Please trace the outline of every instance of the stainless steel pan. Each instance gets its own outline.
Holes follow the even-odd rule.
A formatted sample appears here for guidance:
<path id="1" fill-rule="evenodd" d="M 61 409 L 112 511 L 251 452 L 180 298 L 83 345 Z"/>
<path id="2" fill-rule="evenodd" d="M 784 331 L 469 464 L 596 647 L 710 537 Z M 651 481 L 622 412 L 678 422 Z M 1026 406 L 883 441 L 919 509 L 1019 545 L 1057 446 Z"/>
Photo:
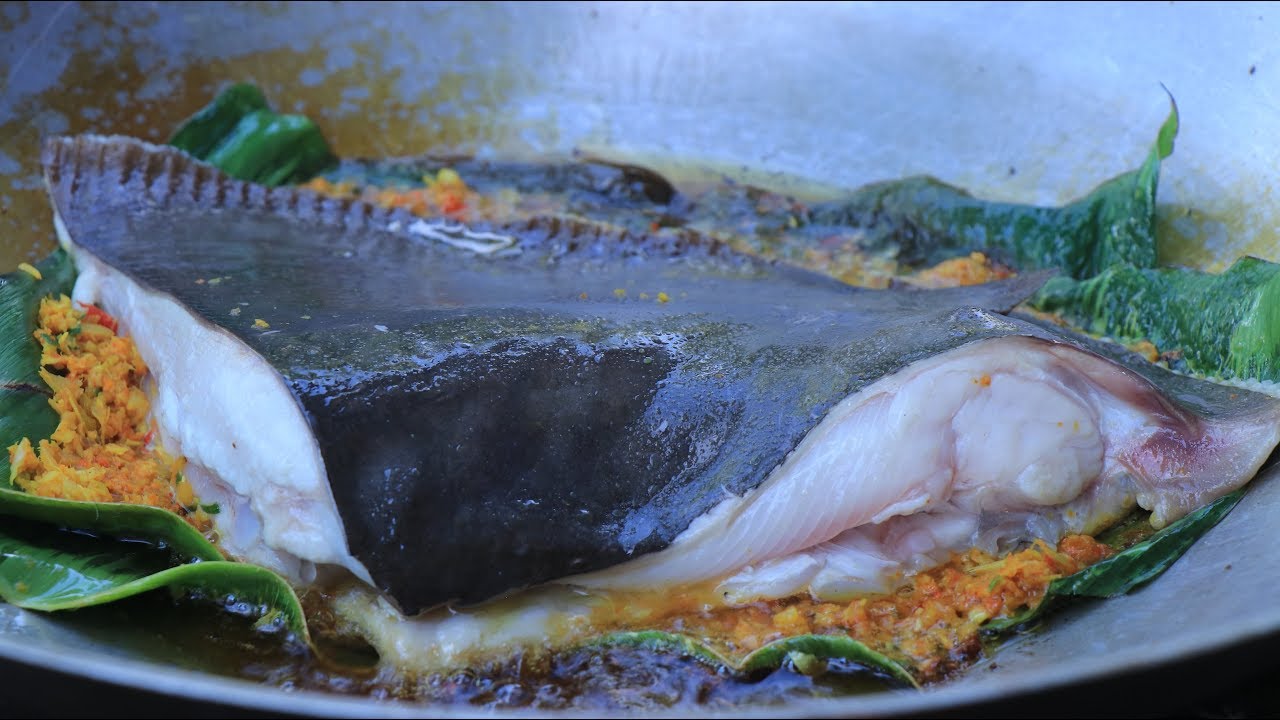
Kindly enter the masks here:
<path id="1" fill-rule="evenodd" d="M 568 156 L 576 150 L 668 168 L 673 163 L 798 175 L 843 186 L 927 172 L 995 199 L 1062 202 L 1141 162 L 1168 107 L 1162 83 L 1176 96 L 1184 121 L 1176 152 L 1163 171 L 1160 196 L 1167 257 L 1214 268 L 1246 252 L 1279 259 L 1280 20 L 1274 6 L 1245 4 L 618 4 L 431 4 L 9 3 L 0 14 L 0 263 L 6 269 L 53 248 L 49 211 L 37 178 L 37 142 L 45 134 L 83 131 L 120 132 L 158 140 L 229 81 L 254 81 L 278 107 L 316 117 L 340 154 L 385 156 L 445 150 L 513 157 Z M 1013 642 L 956 681 L 926 690 L 792 704 L 783 714 L 834 716 L 984 711 L 1054 714 L 1137 708 L 1160 711 L 1265 666 L 1258 655 L 1280 632 L 1280 544 L 1271 541 L 1280 522 L 1280 480 L 1263 476 L 1243 503 L 1165 576 L 1132 595 L 1057 616 L 1048 631 Z M 266 688 L 201 672 L 196 648 L 153 647 L 140 640 L 142 622 L 89 632 L 59 616 L 33 614 L 0 604 L 0 693 L 12 709 L 164 712 L 169 697 L 191 714 L 222 710 L 361 716 L 417 714 L 422 708 Z M 432 713 L 473 712 L 470 708 L 433 708 Z"/>

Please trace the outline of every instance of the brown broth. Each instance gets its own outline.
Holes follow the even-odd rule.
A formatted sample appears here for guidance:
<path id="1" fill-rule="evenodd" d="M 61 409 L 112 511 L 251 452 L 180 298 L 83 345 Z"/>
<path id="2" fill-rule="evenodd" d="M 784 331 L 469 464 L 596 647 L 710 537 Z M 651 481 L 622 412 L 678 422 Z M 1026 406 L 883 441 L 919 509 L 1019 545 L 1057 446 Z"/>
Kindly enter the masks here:
<path id="1" fill-rule="evenodd" d="M 229 611 L 209 601 L 174 600 L 165 592 L 153 592 L 133 599 L 58 615 L 57 621 L 93 640 L 142 656 L 161 659 L 170 666 L 250 681 L 285 690 L 314 690 L 345 695 L 428 703 L 460 704 L 486 708 L 583 709 L 637 709 L 728 707 L 743 703 L 776 704 L 798 697 L 827 697 L 880 691 L 901 685 L 873 671 L 853 666 L 838 667 L 820 676 L 808 677 L 787 666 L 758 677 L 738 678 L 688 658 L 621 647 L 560 654 L 534 663 L 519 656 L 486 668 L 417 677 L 369 668 L 370 652 L 346 651 L 343 664 L 321 658 L 299 643 L 254 630 L 253 619 Z M 139 628 L 122 642 L 121 627 Z M 321 651 L 332 652 L 332 642 L 320 639 Z"/>

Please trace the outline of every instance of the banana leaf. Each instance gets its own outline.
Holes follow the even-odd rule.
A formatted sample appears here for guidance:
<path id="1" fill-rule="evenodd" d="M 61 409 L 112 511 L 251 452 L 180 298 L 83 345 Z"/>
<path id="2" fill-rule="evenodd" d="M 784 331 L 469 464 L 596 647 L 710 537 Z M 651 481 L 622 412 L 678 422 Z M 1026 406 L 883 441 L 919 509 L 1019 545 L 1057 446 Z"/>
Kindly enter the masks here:
<path id="1" fill-rule="evenodd" d="M 1158 576 L 1171 566 L 1205 533 L 1223 519 L 1245 494 L 1243 488 L 1222 497 L 1175 522 L 1128 548 L 1077 573 L 1052 581 L 1040 603 L 1014 616 L 991 621 L 984 626 L 984 632 L 997 634 L 1026 625 L 1042 617 L 1045 612 L 1069 598 L 1107 598 L 1122 595 Z"/>
<path id="2" fill-rule="evenodd" d="M 168 143 L 197 157 L 204 158 L 213 152 L 235 129 L 243 117 L 257 111 L 270 110 L 262 91 L 252 84 L 239 83 L 223 91 L 209 104 L 187 120 L 174 133 Z"/>
<path id="3" fill-rule="evenodd" d="M 72 528 L 89 532 L 123 538 L 137 538 L 169 550 L 175 563 L 224 560 L 223 556 L 200 532 L 174 513 L 160 508 L 119 503 L 98 503 L 41 497 L 16 490 L 0 490 L 0 515 L 47 523 L 59 527 Z"/>
<path id="4" fill-rule="evenodd" d="M 233 85 L 181 125 L 168 143 L 218 167 L 233 177 L 269 186 L 304 182 L 335 164 L 336 160 L 322 134 L 313 121 L 301 115 L 281 115 L 270 110 L 260 90 L 250 84 Z"/>
<path id="5" fill-rule="evenodd" d="M 1056 314 L 1088 332 L 1130 342 L 1147 339 L 1163 352 L 1173 368 L 1202 375 L 1239 379 L 1280 381 L 1280 265 L 1245 256 L 1220 275 L 1181 268 L 1150 269 L 1120 263 L 1094 278 L 1079 281 L 1061 277 L 1051 279 L 1030 303 L 1036 309 Z"/>
<path id="6" fill-rule="evenodd" d="M 0 530 L 0 598 L 19 607 L 41 611 L 71 610 L 117 601 L 165 587 L 179 595 L 195 595 L 216 601 L 236 611 L 259 618 L 260 627 L 280 628 L 294 634 L 299 640 L 310 642 L 302 608 L 292 589 L 271 571 L 254 565 L 217 560 L 167 567 L 168 553 L 148 543 L 128 542 L 64 531 L 46 524 L 9 520 Z"/>
<path id="7" fill-rule="evenodd" d="M 267 569 L 225 561 L 216 547 L 175 513 L 158 508 L 116 503 L 94 503 L 38 497 L 11 488 L 7 450 L 2 453 L 4 486 L 0 492 L 0 599 L 33 610 L 63 610 L 110 602 L 162 587 L 234 600 L 253 609 L 261 608 L 265 623 L 278 623 L 309 642 L 298 598 L 286 581 Z M 22 269 L 0 277 L 0 440 L 5 448 L 24 437 L 47 438 L 57 426 L 57 413 L 47 404 L 50 394 L 39 374 L 40 348 L 32 336 L 41 297 L 71 292 L 74 280 L 73 263 L 60 249 L 36 267 L 40 278 Z M 71 528 L 83 535 L 75 536 L 60 529 Z M 150 548 L 152 552 L 139 554 L 141 547 Z"/>
<path id="8" fill-rule="evenodd" d="M 826 670 L 828 660 L 837 659 L 852 662 L 871 669 L 905 685 L 919 687 L 913 675 L 899 663 L 880 653 L 873 651 L 864 644 L 847 636 L 829 635 L 804 635 L 781 639 L 765 645 L 737 660 L 725 656 L 689 636 L 661 631 L 616 632 L 594 639 L 585 645 L 588 647 L 631 646 L 657 652 L 676 653 L 739 676 L 745 676 L 777 668 L 789 661 L 803 674 L 818 674 Z"/>
<path id="9" fill-rule="evenodd" d="M 1107 181 L 1085 197 L 1059 208 L 985 201 L 931 177 L 923 176 L 865 186 L 844 199 L 813 206 L 803 221 L 809 225 L 865 229 L 867 235 L 859 242 L 866 251 L 893 253 L 899 262 L 911 268 L 931 265 L 973 251 L 985 251 L 1007 261 L 1020 270 L 1056 268 L 1072 278 L 1089 278 L 1116 263 L 1127 263 L 1142 269 L 1156 264 L 1155 204 L 1160 162 L 1172 153 L 1179 122 L 1177 109 L 1171 98 L 1171 110 L 1142 166 Z"/>
<path id="10" fill-rule="evenodd" d="M 47 295 L 70 294 L 74 281 L 74 269 L 69 257 L 61 250 L 57 250 L 36 266 L 40 279 L 22 269 L 0 276 L 0 487 L 10 487 L 10 466 L 7 448 L 25 437 L 48 437 L 57 428 L 58 416 L 49 404 L 51 393 L 39 375 L 41 349 L 31 335 L 35 329 L 40 299 Z"/>

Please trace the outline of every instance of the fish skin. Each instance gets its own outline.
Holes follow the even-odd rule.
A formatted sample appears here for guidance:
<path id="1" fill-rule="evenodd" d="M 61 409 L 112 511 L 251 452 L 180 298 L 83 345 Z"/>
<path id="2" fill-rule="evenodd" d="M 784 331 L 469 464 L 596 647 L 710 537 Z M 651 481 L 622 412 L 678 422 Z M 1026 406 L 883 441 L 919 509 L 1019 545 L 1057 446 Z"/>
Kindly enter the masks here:
<path id="1" fill-rule="evenodd" d="M 451 601 L 473 603 L 524 587 L 613 565 L 662 548 L 726 497 L 758 487 L 833 405 L 866 385 L 920 360 L 980 339 L 1019 334 L 1074 343 L 1058 331 L 1002 315 L 1044 283 L 1043 273 L 983 286 L 942 290 L 861 290 L 816 274 L 739 255 L 689 232 L 654 238 L 601 234 L 570 222 L 535 220 L 515 226 L 471 225 L 471 230 L 517 237 L 516 251 L 484 257 L 405 232 L 413 218 L 403 213 L 287 188 L 269 189 L 233 180 L 177 151 L 130 139 L 82 136 L 48 140 L 44 155 L 46 181 L 55 210 L 78 247 L 141 284 L 170 295 L 195 316 L 246 344 L 286 381 L 317 438 L 351 552 L 407 615 Z M 1184 403 L 1219 406 L 1190 389 Z"/>

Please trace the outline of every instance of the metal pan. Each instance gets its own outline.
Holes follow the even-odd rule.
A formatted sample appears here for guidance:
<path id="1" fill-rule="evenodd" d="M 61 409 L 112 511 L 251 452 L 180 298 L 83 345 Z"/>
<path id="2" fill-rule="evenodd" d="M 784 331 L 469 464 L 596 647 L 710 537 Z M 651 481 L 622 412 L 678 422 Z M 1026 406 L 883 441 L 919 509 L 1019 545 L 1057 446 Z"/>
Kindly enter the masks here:
<path id="1" fill-rule="evenodd" d="M 788 173 L 843 187 L 926 172 L 990 198 L 1049 203 L 1064 201 L 1141 162 L 1168 107 L 1163 84 L 1176 96 L 1184 122 L 1174 157 L 1165 164 L 1160 190 L 1165 257 L 1213 269 L 1246 252 L 1276 260 L 1280 144 L 1272 143 L 1280 94 L 1280 18 L 1268 4 L 1041 4 L 430 4 L 8 3 L 0 13 L 0 266 L 40 257 L 53 247 L 49 210 L 37 178 L 39 139 L 46 134 L 85 131 L 123 133 L 157 140 L 230 81 L 255 81 L 279 107 L 315 117 L 342 155 L 392 156 L 431 151 L 513 157 L 566 157 L 577 151 L 664 168 L 692 164 L 728 171 L 749 167 L 769 181 Z M 1264 476 L 1236 510 L 1159 580 L 1127 597 L 1080 607 L 1055 618 L 1046 631 L 1007 644 L 959 679 L 927 690 L 804 702 L 757 712 L 814 716 L 990 712 L 1046 714 L 1170 710 L 1259 668 L 1265 644 L 1280 635 L 1280 606 L 1271 601 L 1280 578 L 1280 546 L 1270 541 L 1280 521 L 1280 480 Z M 33 614 L 0 604 L 1 693 L 11 711 L 167 714 L 179 698 L 187 714 L 414 715 L 421 707 L 268 688 L 203 672 L 194 649 L 145 642 L 142 622 L 89 631 L 62 616 Z M 472 708 L 430 708 L 434 714 L 469 713 Z"/>

